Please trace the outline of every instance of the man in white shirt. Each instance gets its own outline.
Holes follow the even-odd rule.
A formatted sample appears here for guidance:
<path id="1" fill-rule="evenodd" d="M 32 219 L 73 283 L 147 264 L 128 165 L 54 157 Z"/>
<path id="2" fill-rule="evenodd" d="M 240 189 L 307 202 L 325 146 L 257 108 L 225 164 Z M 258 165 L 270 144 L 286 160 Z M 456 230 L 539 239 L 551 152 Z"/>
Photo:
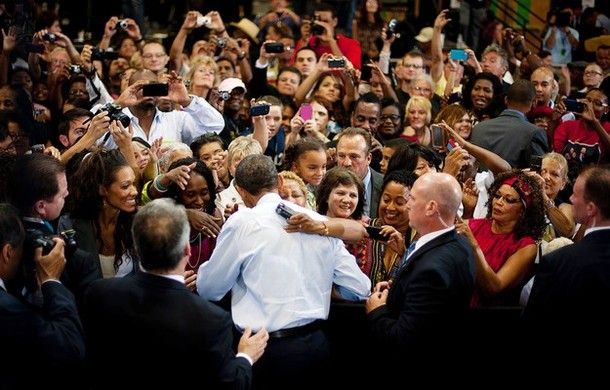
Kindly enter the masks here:
<path id="1" fill-rule="evenodd" d="M 137 136 L 151 143 L 155 140 L 162 137 L 164 142 L 180 141 L 188 145 L 197 137 L 210 132 L 219 133 L 224 127 L 224 120 L 221 114 L 215 109 L 203 98 L 189 95 L 184 84 L 174 73 L 168 77 L 169 91 L 167 97 L 183 107 L 182 111 L 161 112 L 157 108 L 157 96 L 143 96 L 142 90 L 144 85 L 159 82 L 156 75 L 148 70 L 136 71 L 131 77 L 129 86 L 114 103 L 125 108 L 121 111 L 130 118 L 133 131 L 133 136 Z M 102 144 L 110 148 L 115 147 L 112 137 L 102 137 Z"/>
<path id="2" fill-rule="evenodd" d="M 255 332 L 262 328 L 268 329 L 270 338 L 266 353 L 254 369 L 254 386 L 264 388 L 288 388 L 292 385 L 302 388 L 313 388 L 324 383 L 326 376 L 320 375 L 328 369 L 329 349 L 327 340 L 319 322 L 328 318 L 332 286 L 342 297 L 353 300 L 366 299 L 370 290 L 370 280 L 358 268 L 355 258 L 347 252 L 341 240 L 327 236 L 327 227 L 316 234 L 288 233 L 285 229 L 287 220 L 276 213 L 277 206 L 283 202 L 293 209 L 320 221 L 325 219 L 318 214 L 281 199 L 277 192 L 281 180 L 270 157 L 257 154 L 245 157 L 236 168 L 235 185 L 248 209 L 241 209 L 227 220 L 221 231 L 212 257 L 198 269 L 197 290 L 203 298 L 218 301 L 231 290 L 232 317 L 239 331 L 250 326 Z"/>

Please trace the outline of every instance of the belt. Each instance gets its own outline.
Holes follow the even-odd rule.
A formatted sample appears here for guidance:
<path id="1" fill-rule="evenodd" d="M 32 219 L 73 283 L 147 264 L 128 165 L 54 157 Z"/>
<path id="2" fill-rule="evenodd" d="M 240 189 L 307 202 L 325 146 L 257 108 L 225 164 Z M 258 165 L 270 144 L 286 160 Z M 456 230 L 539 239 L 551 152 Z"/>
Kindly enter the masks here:
<path id="1" fill-rule="evenodd" d="M 269 332 L 269 337 L 274 339 L 292 337 L 302 336 L 311 333 L 320 329 L 323 321 L 317 320 L 302 326 L 287 328 L 271 332 Z"/>

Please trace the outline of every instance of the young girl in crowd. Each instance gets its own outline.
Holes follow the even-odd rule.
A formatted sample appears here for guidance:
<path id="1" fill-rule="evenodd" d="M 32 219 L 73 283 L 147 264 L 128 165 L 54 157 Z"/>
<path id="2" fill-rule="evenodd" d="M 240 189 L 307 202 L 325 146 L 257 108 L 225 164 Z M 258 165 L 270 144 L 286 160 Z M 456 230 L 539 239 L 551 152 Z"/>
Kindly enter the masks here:
<path id="1" fill-rule="evenodd" d="M 327 159 L 324 145 L 320 141 L 309 138 L 303 138 L 286 149 L 284 159 L 284 168 L 293 172 L 299 176 L 304 181 L 307 186 L 307 204 L 309 208 L 316 209 L 316 204 L 315 195 L 316 189 L 320 184 L 326 172 Z"/>

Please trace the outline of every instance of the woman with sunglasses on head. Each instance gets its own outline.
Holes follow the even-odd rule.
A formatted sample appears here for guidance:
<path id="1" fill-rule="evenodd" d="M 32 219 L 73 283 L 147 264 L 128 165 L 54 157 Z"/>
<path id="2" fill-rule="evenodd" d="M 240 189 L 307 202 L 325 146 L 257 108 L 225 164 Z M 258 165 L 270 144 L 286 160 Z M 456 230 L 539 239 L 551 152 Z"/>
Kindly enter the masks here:
<path id="1" fill-rule="evenodd" d="M 545 225 L 544 215 L 543 192 L 538 180 L 530 174 L 517 170 L 513 170 L 499 175 L 489 188 L 490 199 L 486 218 L 460 221 L 456 224 L 457 231 L 468 239 L 475 256 L 476 273 L 475 290 L 471 303 L 473 307 L 504 305 L 517 305 L 521 287 L 531 276 L 537 252 L 537 241 L 541 239 Z"/>

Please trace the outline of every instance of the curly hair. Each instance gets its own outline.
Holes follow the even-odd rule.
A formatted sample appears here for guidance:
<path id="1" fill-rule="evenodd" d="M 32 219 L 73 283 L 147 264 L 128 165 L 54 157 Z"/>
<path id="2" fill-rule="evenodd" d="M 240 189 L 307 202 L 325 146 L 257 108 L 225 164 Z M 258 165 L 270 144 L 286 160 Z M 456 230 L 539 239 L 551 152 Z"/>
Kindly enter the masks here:
<path id="1" fill-rule="evenodd" d="M 494 119 L 504 108 L 503 95 L 503 87 L 499 78 L 491 73 L 487 72 L 483 72 L 477 74 L 469 80 L 463 90 L 462 103 L 463 107 L 469 110 L 475 111 L 472 101 L 472 91 L 475 85 L 478 80 L 487 80 L 492 84 L 493 92 L 493 96 L 491 101 L 488 106 L 476 113 L 478 118 L 483 114 L 487 114 Z"/>
<path id="2" fill-rule="evenodd" d="M 212 171 L 201 161 L 190 157 L 181 159 L 174 162 L 169 166 L 168 171 L 184 165 L 189 165 L 196 163 L 192 171 L 203 177 L 206 182 L 209 191 L 210 201 L 205 206 L 205 212 L 209 214 L 213 213 L 215 208 L 216 190 L 216 186 Z M 178 203 L 180 203 L 179 198 L 179 194 L 184 191 L 179 188 L 178 185 L 172 182 L 168 188 L 167 196 L 172 198 Z"/>
<path id="3" fill-rule="evenodd" d="M 513 233 L 519 239 L 526 236 L 531 236 L 536 240 L 540 240 L 546 225 L 545 220 L 545 211 L 543 197 L 543 189 L 540 185 L 537 179 L 521 170 L 515 169 L 499 174 L 488 189 L 489 199 L 487 203 L 487 218 L 491 218 L 493 206 L 493 196 L 503 184 L 506 179 L 513 177 L 530 187 L 531 191 L 531 201 L 519 218 L 519 220 L 515 226 Z M 520 197 L 523 194 L 519 193 Z"/>
<path id="4" fill-rule="evenodd" d="M 71 218 L 91 220 L 94 224 L 98 240 L 101 241 L 98 217 L 102 211 L 104 201 L 99 192 L 100 185 L 107 188 L 116 180 L 116 173 L 121 169 L 129 166 L 125 158 L 118 149 L 109 150 L 105 149 L 99 149 L 84 158 L 73 176 L 69 178 L 69 189 L 68 206 Z M 135 213 L 129 213 L 120 210 L 113 235 L 115 244 L 114 252 L 115 256 L 114 267 L 117 271 L 122 262 L 122 256 L 126 251 L 134 260 L 136 258 L 131 231 L 132 220 Z"/>
<path id="5" fill-rule="evenodd" d="M 347 186 L 354 185 L 356 186 L 358 193 L 358 202 L 356 207 L 351 216 L 352 219 L 359 220 L 362 216 L 364 209 L 364 187 L 361 180 L 351 171 L 345 168 L 339 167 L 335 167 L 327 172 L 319 185 L 316 198 L 317 210 L 321 215 L 326 215 L 328 211 L 328 201 L 332 190 L 341 185 Z"/>

